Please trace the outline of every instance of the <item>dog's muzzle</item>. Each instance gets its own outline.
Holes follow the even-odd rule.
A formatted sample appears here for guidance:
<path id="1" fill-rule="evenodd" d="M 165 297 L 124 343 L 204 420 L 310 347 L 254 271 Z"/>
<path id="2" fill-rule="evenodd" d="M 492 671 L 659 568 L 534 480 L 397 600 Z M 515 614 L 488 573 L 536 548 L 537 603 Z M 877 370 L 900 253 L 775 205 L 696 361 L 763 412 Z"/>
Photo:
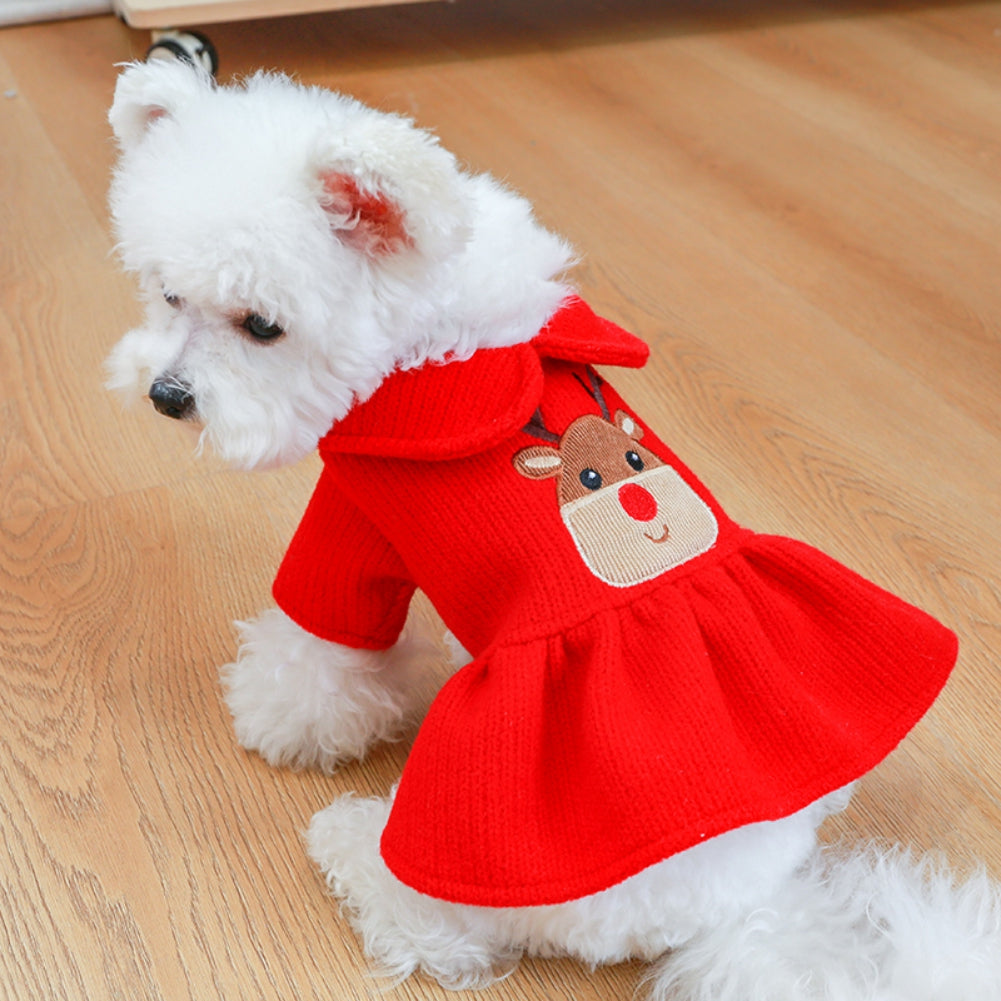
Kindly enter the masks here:
<path id="1" fill-rule="evenodd" d="M 153 382 L 148 395 L 155 408 L 159 413 L 174 419 L 182 419 L 193 416 L 195 399 L 189 387 L 175 378 L 159 379 Z"/>

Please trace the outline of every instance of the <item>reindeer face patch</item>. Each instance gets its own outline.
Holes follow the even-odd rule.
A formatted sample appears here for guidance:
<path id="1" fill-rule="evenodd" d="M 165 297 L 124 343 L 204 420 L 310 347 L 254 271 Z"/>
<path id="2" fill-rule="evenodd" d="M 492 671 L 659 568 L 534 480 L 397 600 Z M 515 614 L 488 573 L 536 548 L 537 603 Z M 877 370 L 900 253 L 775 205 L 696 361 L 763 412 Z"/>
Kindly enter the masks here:
<path id="1" fill-rule="evenodd" d="M 531 479 L 558 477 L 558 494 L 561 516 L 586 566 L 601 580 L 613 586 L 624 587 L 645 582 L 709 550 L 716 541 L 719 527 L 710 509 L 677 472 L 640 443 L 644 430 L 621 409 L 612 416 L 604 403 L 597 378 L 589 373 L 593 394 L 605 416 L 585 415 L 573 421 L 561 437 L 545 428 L 539 412 L 524 430 L 550 444 L 523 448 L 512 459 L 518 472 Z"/>

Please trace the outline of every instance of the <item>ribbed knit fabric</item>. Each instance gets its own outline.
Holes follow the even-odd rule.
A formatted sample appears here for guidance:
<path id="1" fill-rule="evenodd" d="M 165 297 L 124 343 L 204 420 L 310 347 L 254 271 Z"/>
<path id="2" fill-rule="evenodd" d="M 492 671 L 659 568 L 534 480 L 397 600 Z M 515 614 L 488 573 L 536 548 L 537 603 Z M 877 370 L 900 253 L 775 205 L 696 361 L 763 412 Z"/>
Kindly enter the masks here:
<path id="1" fill-rule="evenodd" d="M 382 842 L 383 859 L 402 882 L 433 896 L 469 904 L 515 906 L 555 903 L 600 891 L 668 856 L 740 825 L 785 816 L 864 774 L 893 749 L 934 700 L 957 657 L 956 637 L 936 621 L 801 542 L 749 532 L 730 521 L 706 489 L 587 364 L 642 366 L 648 351 L 639 341 L 571 299 L 531 344 L 479 352 L 467 361 L 396 373 L 324 439 L 322 478 L 276 579 L 274 595 L 287 614 L 318 636 L 356 647 L 385 648 L 398 637 L 414 587 L 423 589 L 474 660 L 451 679 L 433 703 L 406 765 Z"/>

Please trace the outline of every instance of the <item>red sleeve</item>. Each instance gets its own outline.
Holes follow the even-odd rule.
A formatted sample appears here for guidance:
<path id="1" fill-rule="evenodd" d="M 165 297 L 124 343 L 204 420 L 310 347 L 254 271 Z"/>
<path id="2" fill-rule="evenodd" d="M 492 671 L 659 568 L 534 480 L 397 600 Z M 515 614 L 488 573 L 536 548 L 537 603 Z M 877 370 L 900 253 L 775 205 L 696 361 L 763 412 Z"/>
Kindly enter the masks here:
<path id="1" fill-rule="evenodd" d="M 324 471 L 276 576 L 272 592 L 280 608 L 301 627 L 320 638 L 357 648 L 386 649 L 396 642 L 403 627 L 415 586 L 397 553 L 359 509 L 340 493 L 331 476 Z"/>

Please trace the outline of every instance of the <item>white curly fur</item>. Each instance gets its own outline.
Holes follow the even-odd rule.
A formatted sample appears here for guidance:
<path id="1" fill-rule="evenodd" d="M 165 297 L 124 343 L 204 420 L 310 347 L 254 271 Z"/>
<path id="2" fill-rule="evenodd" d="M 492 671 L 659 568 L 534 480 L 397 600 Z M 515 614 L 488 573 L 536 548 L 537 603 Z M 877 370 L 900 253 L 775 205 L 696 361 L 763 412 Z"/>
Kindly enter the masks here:
<path id="1" fill-rule="evenodd" d="M 130 402 L 145 395 L 155 378 L 179 377 L 193 392 L 205 440 L 230 464 L 244 469 L 289 464 L 314 450 L 320 437 L 358 401 L 367 398 L 391 370 L 530 339 L 569 292 L 561 277 L 573 260 L 567 244 L 535 223 L 529 204 L 487 176 L 471 176 L 427 133 L 399 116 L 375 113 L 350 98 L 317 88 L 298 87 L 280 75 L 257 74 L 240 86 L 216 88 L 207 74 L 163 61 L 129 66 L 121 75 L 109 117 L 122 150 L 109 197 L 122 261 L 138 277 L 147 308 L 146 321 L 125 336 L 107 360 L 108 384 Z M 360 253 L 353 241 L 360 222 L 328 204 L 321 179 L 337 171 L 398 208 L 409 240 L 388 253 Z M 262 345 L 241 334 L 240 320 L 253 312 L 286 329 L 287 337 Z"/>
<path id="2" fill-rule="evenodd" d="M 380 857 L 377 846 L 393 800 L 343 796 L 314 817 L 307 836 L 308 849 L 362 939 L 367 953 L 384 975 L 400 979 L 420 970 L 451 988 L 481 987 L 509 973 L 521 955 L 571 955 L 591 965 L 666 955 L 646 977 L 652 1001 L 992 1001 L 1001 981 L 1001 891 L 982 870 L 960 883 L 944 868 L 901 850 L 822 848 L 815 845 L 814 829 L 824 816 L 847 803 L 844 792 L 784 820 L 741 828 L 662 862 L 606 891 L 559 906 L 494 909 L 456 905 L 419 894 L 395 879 Z"/>
<path id="3" fill-rule="evenodd" d="M 417 680 L 422 668 L 435 656 L 435 648 L 429 643 L 409 635 L 388 651 L 359 650 L 325 641 L 306 632 L 276 607 L 247 622 L 237 624 L 242 638 L 236 662 L 222 667 L 222 677 L 238 740 L 246 749 L 257 751 L 270 765 L 317 768 L 329 772 L 347 761 L 362 758 L 373 742 L 397 739 L 415 719 L 423 704 Z"/>
<path id="4" fill-rule="evenodd" d="M 488 177 L 468 175 L 432 137 L 402 118 L 375 112 L 347 98 L 265 74 L 224 89 L 190 67 L 160 63 L 128 66 L 120 77 L 110 118 L 121 149 L 110 200 L 122 261 L 138 278 L 148 308 L 144 322 L 124 337 L 108 359 L 109 384 L 128 398 L 142 397 L 156 379 L 190 389 L 204 440 L 236 467 L 290 463 L 314 449 L 320 437 L 395 369 L 530 339 L 569 291 L 562 274 L 573 261 L 567 245 L 537 224 L 527 203 Z M 508 972 L 523 953 L 574 956 L 592 965 L 634 957 L 657 961 L 648 983 L 655 1001 L 989 1001 L 1001 998 L 1001 906 L 997 886 L 981 873 L 958 885 L 947 873 L 901 852 L 819 850 L 814 833 L 826 815 L 847 802 L 843 792 L 777 822 L 743 827 L 675 856 L 599 894 L 551 907 L 482 909 L 433 900 L 399 883 L 382 862 L 377 845 L 392 801 L 343 797 L 313 818 L 308 848 L 381 968 L 399 978 L 421 969 L 452 987 L 477 986 Z M 427 655 L 409 639 L 390 651 L 356 651 L 311 636 L 276 609 L 242 625 L 239 657 L 222 674 L 240 743 L 274 764 L 332 769 L 401 732 L 418 708 L 414 677 Z M 388 235 L 347 196 L 353 185 L 388 205 L 397 225 Z M 287 332 L 272 342 L 256 342 L 242 326 L 252 312 Z M 330 185 L 331 171 L 347 183 Z"/>
<path id="5" fill-rule="evenodd" d="M 651 1001 L 885 1001 L 994 1001 L 1001 988 L 1001 890 L 981 869 L 962 882 L 931 859 L 915 859 L 908 851 L 873 847 L 821 849 L 776 894 L 737 919 L 712 926 L 661 962 L 650 974 Z"/>
<path id="6" fill-rule="evenodd" d="M 395 879 L 378 853 L 379 839 L 393 800 L 344 796 L 314 817 L 307 836 L 309 850 L 335 895 L 342 900 L 369 954 L 387 976 L 404 977 L 419 969 L 451 988 L 481 987 L 509 971 L 514 961 L 524 953 L 542 956 L 571 955 L 592 965 L 620 961 L 630 957 L 653 959 L 707 927 L 730 919 L 774 893 L 814 848 L 816 826 L 824 816 L 847 803 L 848 795 L 841 792 L 785 820 L 741 828 L 675 856 L 603 892 L 558 905 L 518 908 L 491 908 L 457 905 L 419 894 Z"/>

